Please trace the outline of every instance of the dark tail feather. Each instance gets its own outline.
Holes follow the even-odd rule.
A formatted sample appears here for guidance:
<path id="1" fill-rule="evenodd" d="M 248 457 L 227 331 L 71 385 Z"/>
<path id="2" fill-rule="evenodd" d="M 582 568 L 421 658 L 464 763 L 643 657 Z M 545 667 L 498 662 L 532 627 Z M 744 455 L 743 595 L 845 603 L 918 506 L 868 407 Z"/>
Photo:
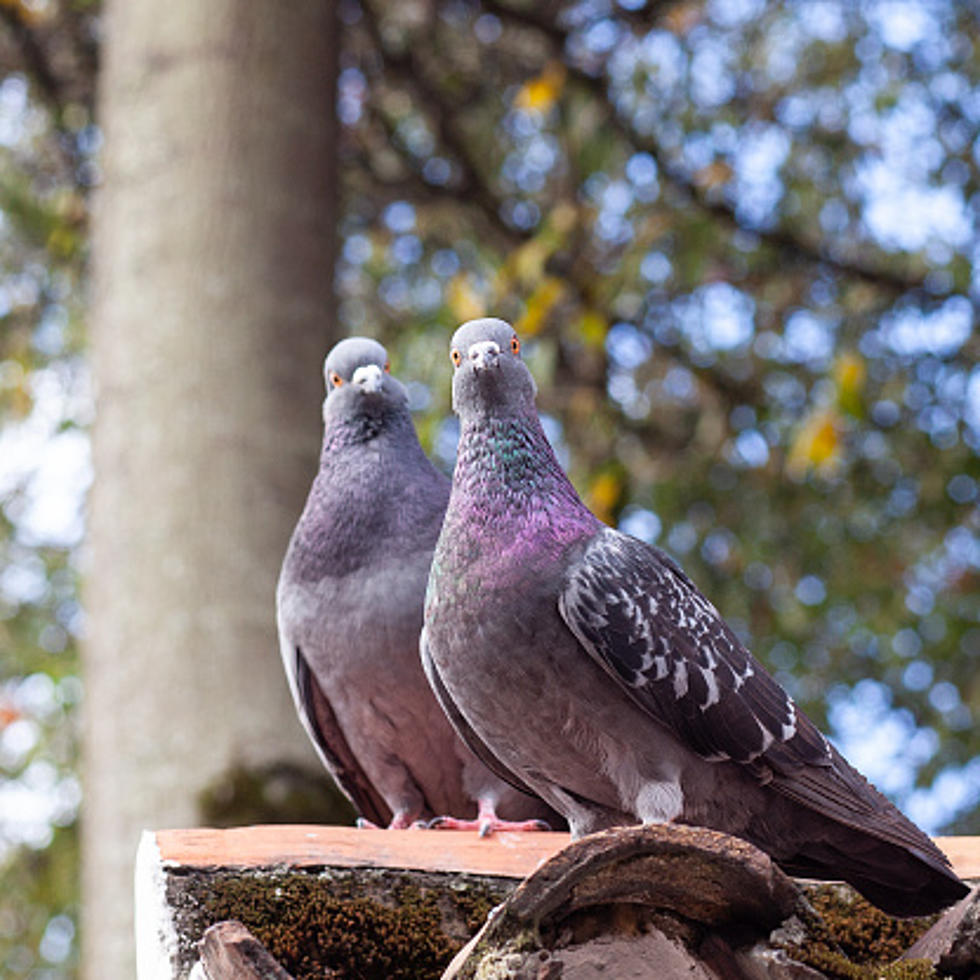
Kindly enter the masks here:
<path id="1" fill-rule="evenodd" d="M 877 839 L 851 829 L 842 828 L 840 840 L 811 840 L 790 858 L 777 861 L 784 870 L 791 875 L 826 880 L 845 880 L 873 904 L 890 915 L 901 917 L 923 916 L 940 911 L 965 896 L 970 890 L 949 867 L 928 856 L 919 856 L 915 852 Z"/>

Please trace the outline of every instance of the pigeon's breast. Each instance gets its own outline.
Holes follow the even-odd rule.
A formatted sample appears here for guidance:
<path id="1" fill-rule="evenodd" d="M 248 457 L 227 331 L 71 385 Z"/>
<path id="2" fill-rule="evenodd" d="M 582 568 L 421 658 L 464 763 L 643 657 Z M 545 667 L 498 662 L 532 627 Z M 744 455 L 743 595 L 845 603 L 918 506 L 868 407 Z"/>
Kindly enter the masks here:
<path id="1" fill-rule="evenodd" d="M 532 566 L 512 570 L 505 583 L 484 583 L 480 596 L 463 594 L 443 603 L 438 595 L 430 603 L 426 618 L 430 651 L 449 694 L 476 733 L 508 768 L 528 779 L 559 782 L 606 807 L 622 810 L 621 769 L 637 727 L 636 710 L 606 682 L 599 668 L 581 652 L 557 611 L 557 595 L 542 589 L 542 569 Z"/>

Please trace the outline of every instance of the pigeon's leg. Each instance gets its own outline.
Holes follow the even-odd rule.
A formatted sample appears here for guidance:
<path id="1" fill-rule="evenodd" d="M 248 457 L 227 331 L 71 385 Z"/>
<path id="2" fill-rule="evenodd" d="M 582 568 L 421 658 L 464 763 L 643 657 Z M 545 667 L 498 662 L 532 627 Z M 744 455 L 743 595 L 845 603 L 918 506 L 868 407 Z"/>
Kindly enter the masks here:
<path id="1" fill-rule="evenodd" d="M 427 825 L 425 821 L 417 818 L 407 811 L 402 810 L 395 813 L 387 829 L 391 830 L 398 829 L 424 829 Z"/>
<path id="2" fill-rule="evenodd" d="M 480 837 L 487 837 L 495 831 L 523 832 L 528 831 L 547 831 L 552 828 L 544 821 L 535 819 L 520 821 L 511 821 L 499 818 L 496 814 L 496 803 L 492 797 L 481 796 L 478 801 L 478 813 L 476 819 L 467 820 L 446 816 L 438 817 L 431 821 L 428 826 L 435 829 L 478 831 Z"/>

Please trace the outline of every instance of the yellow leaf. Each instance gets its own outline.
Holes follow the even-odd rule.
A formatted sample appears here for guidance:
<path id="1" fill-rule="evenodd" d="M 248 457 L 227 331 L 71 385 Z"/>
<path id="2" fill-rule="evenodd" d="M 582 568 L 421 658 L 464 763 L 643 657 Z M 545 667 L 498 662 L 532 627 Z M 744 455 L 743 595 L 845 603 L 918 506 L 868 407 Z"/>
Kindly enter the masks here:
<path id="1" fill-rule="evenodd" d="M 446 301 L 452 315 L 457 322 L 462 322 L 484 316 L 486 312 L 485 302 L 474 287 L 468 275 L 464 273 L 459 273 L 450 280 L 447 289 Z"/>
<path id="2" fill-rule="evenodd" d="M 836 411 L 826 407 L 821 407 L 812 412 L 803 422 L 794 439 L 787 458 L 787 470 L 792 476 L 800 477 L 810 470 L 828 474 L 836 470 L 841 461 L 841 421 Z"/>
<path id="3" fill-rule="evenodd" d="M 525 111 L 538 113 L 543 115 L 549 111 L 560 96 L 564 85 L 566 72 L 562 62 L 553 61 L 548 63 L 540 75 L 527 81 L 522 85 L 515 98 L 516 107 Z"/>
<path id="4" fill-rule="evenodd" d="M 859 355 L 853 352 L 844 352 L 836 358 L 833 367 L 832 376 L 837 388 L 838 405 L 845 411 L 853 415 L 860 415 L 862 406 L 861 397 L 863 392 L 867 374 L 865 362 Z"/>
<path id="5" fill-rule="evenodd" d="M 52 230 L 48 236 L 46 246 L 51 253 L 57 257 L 69 257 L 74 250 L 77 243 L 75 234 L 68 228 L 60 224 Z"/>
<path id="6" fill-rule="evenodd" d="M 604 470 L 594 478 L 589 489 L 589 506 L 596 516 L 605 523 L 611 525 L 615 523 L 614 511 L 620 500 L 623 488 L 623 484 L 620 474 L 613 470 Z"/>
<path id="7" fill-rule="evenodd" d="M 578 223 L 579 215 L 575 206 L 567 202 L 560 202 L 549 212 L 535 236 L 511 252 L 496 278 L 495 291 L 501 298 L 511 293 L 514 280 L 526 288 L 534 286 L 544 275 L 548 260 L 565 245 L 568 235 Z"/>
<path id="8" fill-rule="evenodd" d="M 28 417 L 33 407 L 33 398 L 25 385 L 18 385 L 8 392 L 6 398 L 8 411 L 11 417 L 20 420 Z"/>
<path id="9" fill-rule="evenodd" d="M 561 297 L 564 291 L 564 284 L 559 278 L 549 276 L 544 278 L 527 300 L 525 311 L 515 324 L 517 332 L 526 336 L 532 336 L 539 332 L 548 314 Z"/>
<path id="10" fill-rule="evenodd" d="M 512 253 L 510 261 L 518 280 L 527 286 L 539 280 L 542 276 L 545 264 L 550 254 L 550 250 L 547 244 L 539 238 L 533 238 Z"/>
<path id="11" fill-rule="evenodd" d="M 598 347 L 604 343 L 608 330 L 608 321 L 602 313 L 594 309 L 586 309 L 582 314 L 579 324 L 579 332 L 585 342 L 591 346 Z"/>

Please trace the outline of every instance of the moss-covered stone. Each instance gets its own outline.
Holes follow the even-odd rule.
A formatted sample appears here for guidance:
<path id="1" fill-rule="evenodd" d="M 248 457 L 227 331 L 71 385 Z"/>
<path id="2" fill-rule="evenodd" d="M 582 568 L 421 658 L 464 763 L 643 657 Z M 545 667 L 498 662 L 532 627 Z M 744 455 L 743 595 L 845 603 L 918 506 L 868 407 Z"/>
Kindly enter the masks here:
<path id="1" fill-rule="evenodd" d="M 179 934 L 187 945 L 180 953 L 182 973 L 189 969 L 196 957 L 195 942 L 212 923 L 231 918 L 239 919 L 297 980 L 321 980 L 325 977 L 370 980 L 424 980 L 439 976 L 454 954 L 481 924 L 490 908 L 502 901 L 515 885 L 512 880 L 404 871 L 332 868 L 308 870 L 278 870 L 239 872 L 223 870 L 174 873 L 168 883 L 169 900 L 175 912 Z"/>
<path id="2" fill-rule="evenodd" d="M 939 976 L 930 963 L 923 961 L 894 962 L 932 925 L 936 918 L 900 919 L 888 916 L 846 886 L 832 885 L 813 885 L 806 888 L 808 898 L 820 919 L 810 923 L 810 934 L 805 942 L 784 945 L 787 953 L 794 959 L 818 970 L 832 980 L 933 980 Z"/>

